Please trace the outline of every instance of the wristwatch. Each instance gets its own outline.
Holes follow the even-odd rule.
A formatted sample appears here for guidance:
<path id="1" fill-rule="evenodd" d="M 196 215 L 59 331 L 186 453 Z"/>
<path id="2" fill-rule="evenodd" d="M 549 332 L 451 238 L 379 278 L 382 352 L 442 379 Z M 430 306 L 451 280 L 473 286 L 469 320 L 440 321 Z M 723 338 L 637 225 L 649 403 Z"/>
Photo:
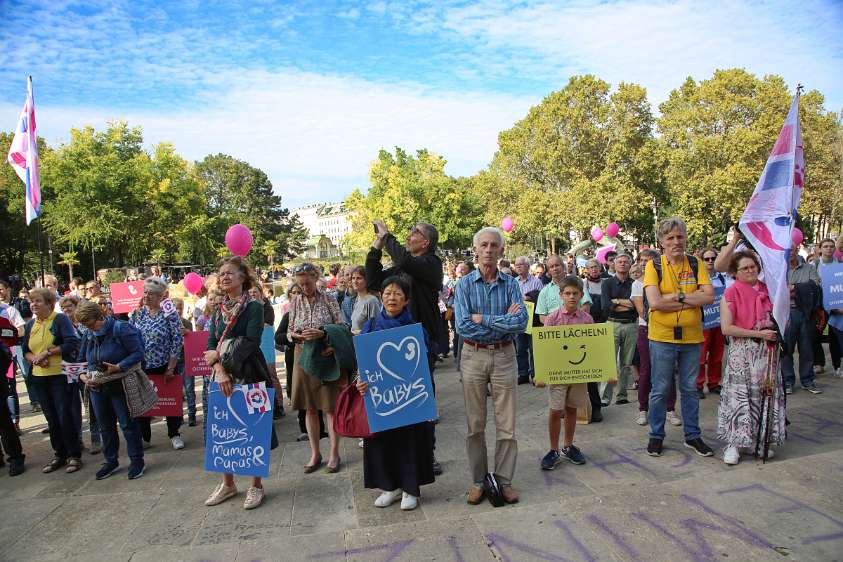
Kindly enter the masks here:
<path id="1" fill-rule="evenodd" d="M 678 296 L 678 302 L 680 303 L 684 303 L 685 299 L 685 294 L 681 292 L 680 292 Z"/>

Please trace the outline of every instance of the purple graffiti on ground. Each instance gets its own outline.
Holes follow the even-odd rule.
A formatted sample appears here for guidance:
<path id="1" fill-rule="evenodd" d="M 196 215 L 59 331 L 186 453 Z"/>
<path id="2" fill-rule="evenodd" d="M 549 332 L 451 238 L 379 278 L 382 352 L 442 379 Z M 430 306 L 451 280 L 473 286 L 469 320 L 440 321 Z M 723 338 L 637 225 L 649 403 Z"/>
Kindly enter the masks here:
<path id="1" fill-rule="evenodd" d="M 717 494 L 744 494 L 752 492 L 757 493 L 763 493 L 789 503 L 773 512 L 778 513 L 792 513 L 796 511 L 805 510 L 820 517 L 836 526 L 839 530 L 839 532 L 803 538 L 802 544 L 811 544 L 819 542 L 839 540 L 843 539 L 843 522 L 831 516 L 820 511 L 806 503 L 770 489 L 761 484 L 753 484 L 747 486 L 721 491 Z"/>
<path id="2" fill-rule="evenodd" d="M 592 461 L 592 466 L 604 472 L 612 477 L 618 477 L 607 467 L 618 465 L 625 465 L 632 466 L 644 473 L 651 476 L 656 476 L 656 473 L 652 470 L 631 457 L 619 451 L 613 447 L 608 447 L 608 451 L 615 455 L 615 459 L 600 462 L 596 461 Z"/>
<path id="3" fill-rule="evenodd" d="M 309 557 L 311 559 L 319 559 L 341 557 L 345 557 L 360 554 L 366 554 L 379 551 L 387 551 L 387 557 L 383 559 L 383 562 L 389 562 L 396 559 L 415 539 L 407 539 L 409 540 L 400 541 L 393 543 L 363 547 L 352 549 L 347 549 L 314 554 Z"/>

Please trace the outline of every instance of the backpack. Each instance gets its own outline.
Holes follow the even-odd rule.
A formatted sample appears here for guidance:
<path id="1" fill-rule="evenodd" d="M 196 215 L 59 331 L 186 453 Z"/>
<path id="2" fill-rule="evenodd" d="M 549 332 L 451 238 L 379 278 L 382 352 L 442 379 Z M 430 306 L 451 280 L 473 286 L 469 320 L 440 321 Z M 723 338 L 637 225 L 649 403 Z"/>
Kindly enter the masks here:
<path id="1" fill-rule="evenodd" d="M 688 261 L 695 278 L 698 282 L 698 273 L 699 263 L 697 257 L 690 255 L 686 255 Z M 652 260 L 653 265 L 657 273 L 659 285 L 662 282 L 663 274 L 661 263 L 661 256 L 658 257 L 660 258 Z M 643 299 L 644 316 L 649 324 L 649 306 L 645 289 Z"/>

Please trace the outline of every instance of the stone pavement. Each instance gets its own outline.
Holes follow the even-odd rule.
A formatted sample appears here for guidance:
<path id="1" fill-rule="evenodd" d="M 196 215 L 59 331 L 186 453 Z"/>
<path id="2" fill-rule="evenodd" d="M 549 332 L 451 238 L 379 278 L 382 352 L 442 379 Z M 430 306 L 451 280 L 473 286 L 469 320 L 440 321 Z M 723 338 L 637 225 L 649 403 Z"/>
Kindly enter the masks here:
<path id="1" fill-rule="evenodd" d="M 172 451 L 162 422 L 154 423 L 153 446 L 146 454 L 147 474 L 137 481 L 127 481 L 125 455 L 121 471 L 103 482 L 93 480 L 101 458 L 84 453 L 85 467 L 77 474 L 41 474 L 39 469 L 50 457 L 43 417 L 26 413 L 23 423 L 28 472 L 12 480 L 4 469 L 0 478 L 0 560 L 123 560 L 159 562 L 173 560 L 364 560 L 368 561 L 601 560 L 843 560 L 843 381 L 827 374 L 817 380 L 826 393 L 817 397 L 798 390 L 790 399 L 790 439 L 767 465 L 746 458 L 737 468 L 723 465 L 719 445 L 716 458 L 700 458 L 682 446 L 682 429 L 669 426 L 664 457 L 654 459 L 644 454 L 648 430 L 634 424 L 635 404 L 606 407 L 604 423 L 577 427 L 576 442 L 589 460 L 583 467 L 566 464 L 551 472 L 542 472 L 537 464 L 547 449 L 545 392 L 526 385 L 518 387 L 518 435 L 520 452 L 515 484 L 522 492 L 520 504 L 496 509 L 488 504 L 468 506 L 463 496 L 469 482 L 464 449 L 465 423 L 459 376 L 448 359 L 437 371 L 441 418 L 437 454 L 446 471 L 434 484 L 423 488 L 420 508 L 411 512 L 373 507 L 376 492 L 362 487 L 362 451 L 352 439 L 342 444 L 343 469 L 340 473 L 304 475 L 301 468 L 308 458 L 307 444 L 294 442 L 298 431 L 295 418 L 289 415 L 277 424 L 282 445 L 272 453 L 273 476 L 264 482 L 268 495 L 263 506 L 248 513 L 241 508 L 247 479 L 238 478 L 241 496 L 213 509 L 202 505 L 219 478 L 202 470 L 201 427 L 183 429 L 186 450 Z M 701 422 L 706 440 L 714 447 L 716 396 L 701 401 Z M 23 411 L 30 410 L 22 393 Z"/>

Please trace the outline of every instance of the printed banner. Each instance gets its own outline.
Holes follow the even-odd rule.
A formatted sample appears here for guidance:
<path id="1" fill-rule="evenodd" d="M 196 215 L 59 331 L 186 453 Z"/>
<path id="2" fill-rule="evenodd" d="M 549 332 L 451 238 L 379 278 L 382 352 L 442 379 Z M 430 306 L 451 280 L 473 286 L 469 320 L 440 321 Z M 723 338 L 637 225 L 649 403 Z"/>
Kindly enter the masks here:
<path id="1" fill-rule="evenodd" d="M 617 377 L 613 329 L 609 323 L 540 327 L 534 328 L 532 340 L 535 360 L 535 381 L 549 384 L 570 384 L 605 381 Z"/>
<path id="2" fill-rule="evenodd" d="M 204 359 L 204 354 L 207 348 L 207 344 L 209 336 L 209 332 L 205 331 L 197 331 L 193 332 L 185 332 L 184 338 L 185 376 L 191 377 L 210 376 L 213 370 L 207 364 Z"/>
<path id="3" fill-rule="evenodd" d="M 703 327 L 705 330 L 718 327 L 720 326 L 720 307 L 721 299 L 725 290 L 725 286 L 714 287 L 714 300 L 712 304 L 702 308 L 703 316 Z"/>
<path id="4" fill-rule="evenodd" d="M 183 395 L 183 377 L 179 375 L 172 377 L 170 381 L 166 383 L 164 375 L 148 375 L 149 379 L 153 383 L 158 399 L 157 405 L 145 413 L 142 417 L 169 416 L 181 416 L 183 413 L 182 409 Z"/>
<path id="5" fill-rule="evenodd" d="M 112 283 L 109 285 L 112 304 L 112 309 L 114 313 L 130 313 L 139 307 L 143 294 L 143 280 L 139 281 L 116 283 Z"/>
<path id="6" fill-rule="evenodd" d="M 843 263 L 836 263 L 838 264 L 823 265 L 822 270 L 823 305 L 826 310 L 843 309 Z"/>
<path id="7" fill-rule="evenodd" d="M 212 472 L 220 472 L 261 477 L 269 477 L 272 424 L 272 405 L 275 389 L 268 389 L 263 385 L 233 385 L 233 394 L 227 398 L 222 394 L 217 383 L 213 381 L 210 385 L 208 402 L 209 414 L 207 428 L 205 454 L 205 470 Z"/>
<path id="8" fill-rule="evenodd" d="M 267 364 L 274 364 L 276 359 L 275 353 L 274 336 L 274 330 L 272 326 L 264 326 L 261 338 L 261 350 Z"/>
<path id="9" fill-rule="evenodd" d="M 68 383 L 79 382 L 79 377 L 83 372 L 87 372 L 88 368 L 87 362 L 68 362 L 61 360 L 62 371 L 66 376 Z"/>
<path id="10" fill-rule="evenodd" d="M 377 432 L 436 419 L 436 408 L 427 359 L 427 352 L 421 323 L 355 336 L 354 343 L 360 376 L 370 384 L 364 397 L 370 431 Z"/>
<path id="11" fill-rule="evenodd" d="M 527 334 L 533 334 L 533 319 L 535 308 L 535 303 L 525 300 L 524 303 L 528 316 L 527 326 L 524 333 Z"/>

